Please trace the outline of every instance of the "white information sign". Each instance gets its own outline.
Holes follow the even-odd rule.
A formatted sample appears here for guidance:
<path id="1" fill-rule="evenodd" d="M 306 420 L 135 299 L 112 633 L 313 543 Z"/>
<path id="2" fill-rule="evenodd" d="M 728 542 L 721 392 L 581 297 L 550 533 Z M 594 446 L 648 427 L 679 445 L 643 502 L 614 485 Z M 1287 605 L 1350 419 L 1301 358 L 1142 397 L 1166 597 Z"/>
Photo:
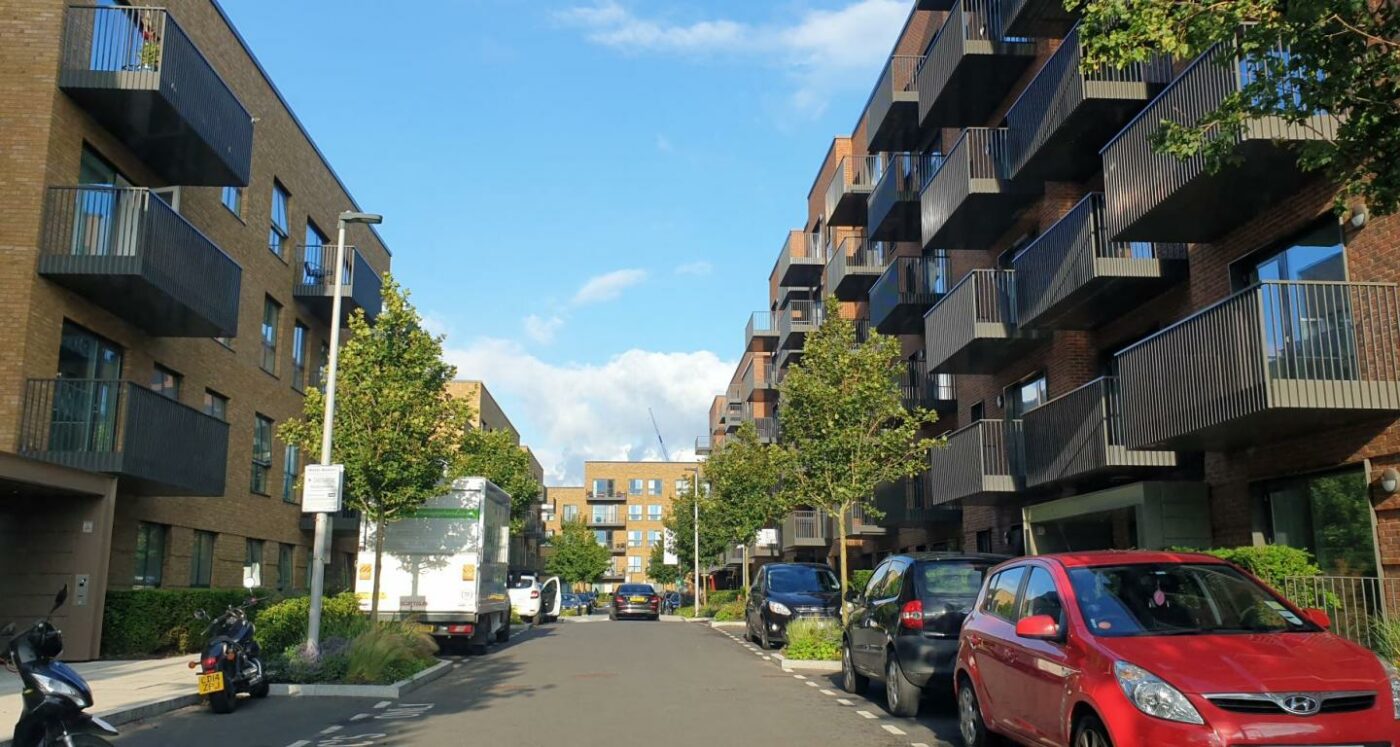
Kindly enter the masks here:
<path id="1" fill-rule="evenodd" d="M 304 513 L 336 513 L 341 510 L 344 479 L 344 465 L 323 465 L 313 464 L 307 466 L 304 474 L 302 508 Z"/>
<path id="2" fill-rule="evenodd" d="M 777 530 L 774 528 L 763 528 L 758 531 L 756 539 L 756 545 L 762 547 L 772 547 L 777 545 Z"/>

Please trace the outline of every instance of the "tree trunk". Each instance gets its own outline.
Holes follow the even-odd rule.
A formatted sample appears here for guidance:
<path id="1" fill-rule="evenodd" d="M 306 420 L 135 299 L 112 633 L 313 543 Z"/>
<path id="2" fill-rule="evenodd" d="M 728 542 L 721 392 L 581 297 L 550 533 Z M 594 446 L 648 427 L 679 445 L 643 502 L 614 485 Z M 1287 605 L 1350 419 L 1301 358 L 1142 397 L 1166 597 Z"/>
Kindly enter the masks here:
<path id="1" fill-rule="evenodd" d="M 848 508 L 842 505 L 838 513 L 838 537 L 840 554 L 841 592 L 840 604 L 842 625 L 844 629 L 848 621 L 848 610 L 846 600 L 849 584 L 848 560 L 846 542 L 846 530 L 845 519 Z"/>
<path id="2" fill-rule="evenodd" d="M 749 552 L 748 545 L 744 544 L 742 551 L 742 569 L 741 578 L 742 588 L 741 596 L 747 597 L 750 586 Z"/>
<path id="3" fill-rule="evenodd" d="M 382 561 L 385 521 L 382 515 L 376 520 L 375 552 L 371 598 L 371 622 L 377 622 L 378 617 Z"/>

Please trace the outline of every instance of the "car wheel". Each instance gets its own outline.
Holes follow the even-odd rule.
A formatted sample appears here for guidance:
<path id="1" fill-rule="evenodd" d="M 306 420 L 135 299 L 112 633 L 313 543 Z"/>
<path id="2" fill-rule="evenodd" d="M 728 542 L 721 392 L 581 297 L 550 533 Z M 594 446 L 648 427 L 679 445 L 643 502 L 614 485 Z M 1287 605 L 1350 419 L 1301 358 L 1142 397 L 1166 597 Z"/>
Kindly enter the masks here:
<path id="1" fill-rule="evenodd" d="M 980 706 L 973 686 L 970 680 L 963 678 L 958 691 L 959 728 L 965 747 L 987 747 L 994 743 L 987 729 L 980 710 Z"/>
<path id="2" fill-rule="evenodd" d="M 773 648 L 772 643 L 768 635 L 766 626 L 760 627 L 759 640 L 759 646 L 764 650 L 769 650 Z"/>
<path id="3" fill-rule="evenodd" d="M 921 689 L 909 682 L 903 674 L 897 656 L 891 650 L 887 655 L 885 671 L 885 686 L 887 702 L 887 708 L 892 715 L 902 717 L 912 717 L 917 715 L 919 709 Z"/>
<path id="4" fill-rule="evenodd" d="M 1112 743 L 1103 724 L 1096 716 L 1087 715 L 1080 719 L 1076 726 L 1074 739 L 1072 743 L 1074 747 L 1112 747 Z"/>
<path id="5" fill-rule="evenodd" d="M 860 674 L 855 670 L 852 662 L 849 641 L 843 641 L 841 662 L 842 666 L 842 688 L 845 692 L 853 694 L 863 694 L 868 684 L 868 678 Z"/>

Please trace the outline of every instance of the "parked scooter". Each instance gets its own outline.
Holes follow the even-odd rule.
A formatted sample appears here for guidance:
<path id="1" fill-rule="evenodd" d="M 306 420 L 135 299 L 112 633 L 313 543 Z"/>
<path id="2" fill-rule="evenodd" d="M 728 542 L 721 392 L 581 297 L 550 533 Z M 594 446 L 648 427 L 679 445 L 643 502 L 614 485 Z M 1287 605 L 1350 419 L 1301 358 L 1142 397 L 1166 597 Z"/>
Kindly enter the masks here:
<path id="1" fill-rule="evenodd" d="M 68 590 L 66 583 L 56 596 L 49 614 L 25 631 L 16 635 L 13 622 L 0 631 L 0 638 L 9 638 L 5 668 L 19 674 L 23 687 L 23 711 L 14 731 L 13 747 L 110 747 L 110 743 L 92 732 L 100 732 L 115 735 L 118 731 L 104 720 L 83 712 L 93 704 L 91 689 L 77 672 L 57 659 L 63 648 L 62 634 L 48 620 L 66 601 Z"/>
<path id="2" fill-rule="evenodd" d="M 208 641 L 200 660 L 189 664 L 190 669 L 197 669 L 197 688 L 201 696 L 207 695 L 213 712 L 222 714 L 233 712 L 237 707 L 237 694 L 245 691 L 256 699 L 268 696 L 270 685 L 260 658 L 260 647 L 254 639 L 254 625 L 248 618 L 246 610 L 262 601 L 252 596 L 243 605 L 227 607 L 224 613 L 211 620 L 204 610 L 196 611 L 195 618 L 211 621 L 205 632 Z"/>

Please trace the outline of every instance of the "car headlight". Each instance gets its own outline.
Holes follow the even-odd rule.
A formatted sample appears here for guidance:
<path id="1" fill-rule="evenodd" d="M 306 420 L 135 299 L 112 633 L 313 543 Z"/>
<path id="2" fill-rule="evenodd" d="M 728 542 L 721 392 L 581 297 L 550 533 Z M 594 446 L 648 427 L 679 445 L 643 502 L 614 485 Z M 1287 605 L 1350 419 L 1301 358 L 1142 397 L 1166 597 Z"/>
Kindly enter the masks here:
<path id="1" fill-rule="evenodd" d="M 1393 663 L 1378 655 L 1380 661 L 1388 679 L 1393 703 L 1394 715 L 1397 720 L 1400 720 L 1400 668 L 1397 668 Z"/>
<path id="2" fill-rule="evenodd" d="M 1196 709 L 1182 693 L 1155 675 L 1141 668 L 1120 660 L 1114 664 L 1114 674 L 1125 695 L 1144 714 L 1165 720 L 1193 724 L 1204 724 L 1204 720 Z"/>
<path id="3" fill-rule="evenodd" d="M 76 688 L 61 680 L 44 675 L 35 673 L 31 675 L 39 689 L 44 695 L 55 695 L 67 697 L 78 703 L 83 709 L 91 705 L 84 694 Z"/>
<path id="4" fill-rule="evenodd" d="M 774 613 L 785 616 L 789 616 L 792 614 L 789 608 L 782 603 L 770 600 L 767 603 L 769 610 Z"/>

